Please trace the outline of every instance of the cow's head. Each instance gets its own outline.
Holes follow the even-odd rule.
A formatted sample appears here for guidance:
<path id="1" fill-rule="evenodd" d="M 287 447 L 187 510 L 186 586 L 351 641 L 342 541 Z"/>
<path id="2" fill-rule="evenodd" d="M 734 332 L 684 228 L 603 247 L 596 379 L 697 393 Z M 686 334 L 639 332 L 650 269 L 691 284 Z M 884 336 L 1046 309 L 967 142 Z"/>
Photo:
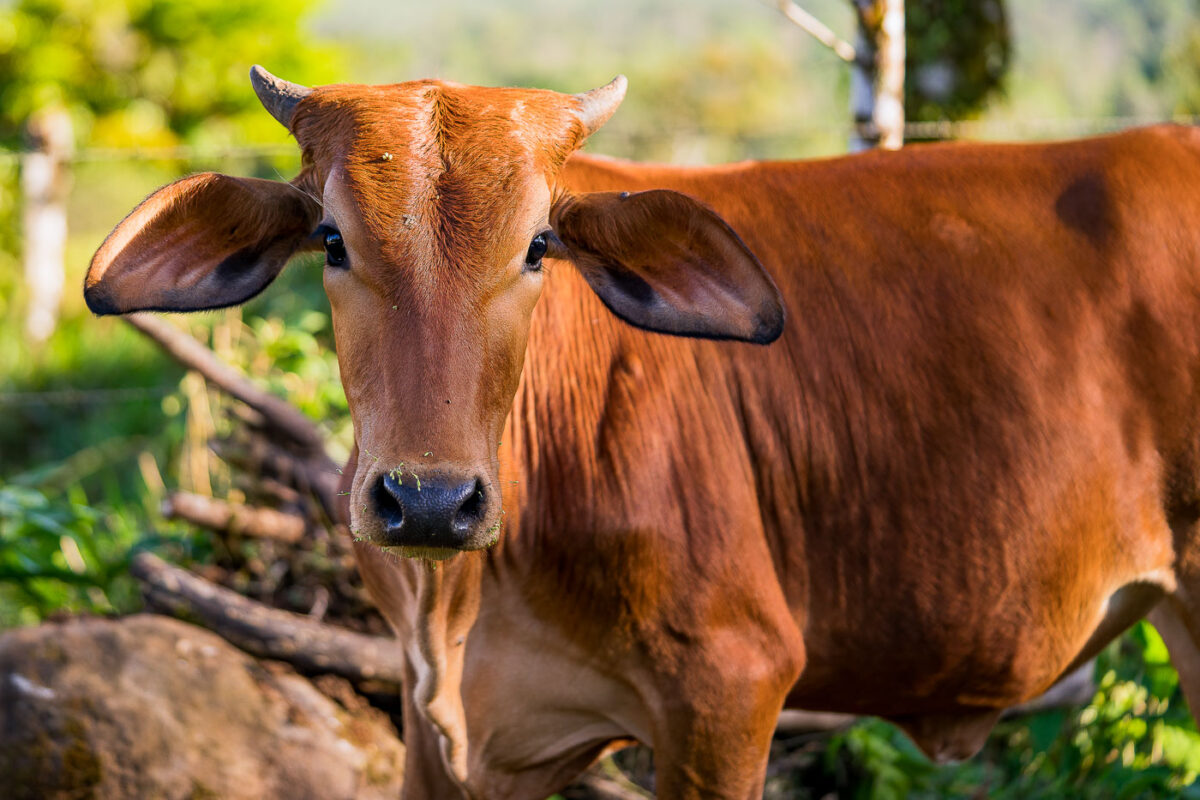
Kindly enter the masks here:
<path id="1" fill-rule="evenodd" d="M 297 250 L 325 248 L 324 284 L 331 302 L 342 379 L 352 414 L 359 458 L 351 489 L 352 528 L 373 542 L 412 555 L 439 557 L 492 544 L 500 528 L 497 446 L 520 376 L 532 312 L 542 288 L 544 257 L 571 260 L 611 311 L 637 327 L 672 334 L 769 342 L 780 334 L 783 312 L 776 288 L 755 258 L 723 221 L 704 205 L 672 191 L 568 195 L 556 192 L 555 179 L 568 156 L 615 112 L 625 93 L 624 77 L 581 96 L 534 90 L 478 88 L 429 80 L 381 87 L 335 85 L 310 89 L 281 81 L 256 66 L 251 81 L 267 109 L 293 133 L 303 151 L 303 170 L 289 183 L 199 173 L 153 193 L 118 226 L 95 254 L 85 284 L 86 303 L 97 314 L 210 309 L 241 303 L 263 290 Z"/>

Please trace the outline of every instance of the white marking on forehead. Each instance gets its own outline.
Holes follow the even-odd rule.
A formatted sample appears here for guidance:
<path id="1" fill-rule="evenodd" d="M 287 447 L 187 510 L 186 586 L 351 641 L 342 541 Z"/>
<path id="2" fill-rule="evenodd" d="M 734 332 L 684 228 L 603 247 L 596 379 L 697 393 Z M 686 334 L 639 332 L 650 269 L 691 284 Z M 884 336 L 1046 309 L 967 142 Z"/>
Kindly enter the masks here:
<path id="1" fill-rule="evenodd" d="M 336 165 L 330 170 L 322 190 L 325 210 L 332 214 L 335 218 L 343 215 L 347 210 L 348 200 L 344 171 L 340 165 Z"/>

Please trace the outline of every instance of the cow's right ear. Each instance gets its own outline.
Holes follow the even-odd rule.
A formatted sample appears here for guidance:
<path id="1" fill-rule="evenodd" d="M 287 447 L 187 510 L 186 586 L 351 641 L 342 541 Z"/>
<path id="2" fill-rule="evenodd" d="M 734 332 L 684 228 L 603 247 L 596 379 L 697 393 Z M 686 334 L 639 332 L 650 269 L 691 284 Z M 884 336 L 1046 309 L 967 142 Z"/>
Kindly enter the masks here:
<path id="1" fill-rule="evenodd" d="M 153 193 L 114 229 L 94 255 L 84 283 L 86 305 L 96 314 L 118 314 L 144 310 L 191 311 L 224 307 L 247 301 L 267 286 L 296 251 L 315 245 L 308 240 L 320 217 L 319 205 L 296 187 L 282 182 L 205 173 L 184 178 Z"/>

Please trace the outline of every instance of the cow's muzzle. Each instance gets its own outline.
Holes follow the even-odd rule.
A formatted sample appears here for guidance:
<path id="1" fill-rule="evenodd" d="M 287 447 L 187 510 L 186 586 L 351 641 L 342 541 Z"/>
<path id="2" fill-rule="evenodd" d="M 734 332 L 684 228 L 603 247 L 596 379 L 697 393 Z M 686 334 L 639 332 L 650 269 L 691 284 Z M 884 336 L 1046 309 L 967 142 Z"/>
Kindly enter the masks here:
<path id="1" fill-rule="evenodd" d="M 379 477 L 373 491 L 374 503 L 383 525 L 377 544 L 383 547 L 420 548 L 472 549 L 483 544 L 480 530 L 488 516 L 489 499 L 485 481 L 476 476 L 465 478 L 447 474 L 421 474 L 394 470 Z"/>

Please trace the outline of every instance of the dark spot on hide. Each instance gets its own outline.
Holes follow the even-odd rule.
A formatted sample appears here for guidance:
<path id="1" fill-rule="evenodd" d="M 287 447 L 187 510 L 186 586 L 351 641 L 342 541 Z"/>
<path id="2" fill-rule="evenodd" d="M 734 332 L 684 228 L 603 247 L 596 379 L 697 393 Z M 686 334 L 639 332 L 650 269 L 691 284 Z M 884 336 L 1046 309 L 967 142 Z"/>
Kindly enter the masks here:
<path id="1" fill-rule="evenodd" d="M 1109 191 L 1103 176 L 1096 172 L 1089 172 L 1073 181 L 1058 197 L 1054 207 L 1058 217 L 1069 227 L 1081 233 L 1097 248 L 1102 247 L 1108 239 L 1114 227 L 1113 209 Z"/>

